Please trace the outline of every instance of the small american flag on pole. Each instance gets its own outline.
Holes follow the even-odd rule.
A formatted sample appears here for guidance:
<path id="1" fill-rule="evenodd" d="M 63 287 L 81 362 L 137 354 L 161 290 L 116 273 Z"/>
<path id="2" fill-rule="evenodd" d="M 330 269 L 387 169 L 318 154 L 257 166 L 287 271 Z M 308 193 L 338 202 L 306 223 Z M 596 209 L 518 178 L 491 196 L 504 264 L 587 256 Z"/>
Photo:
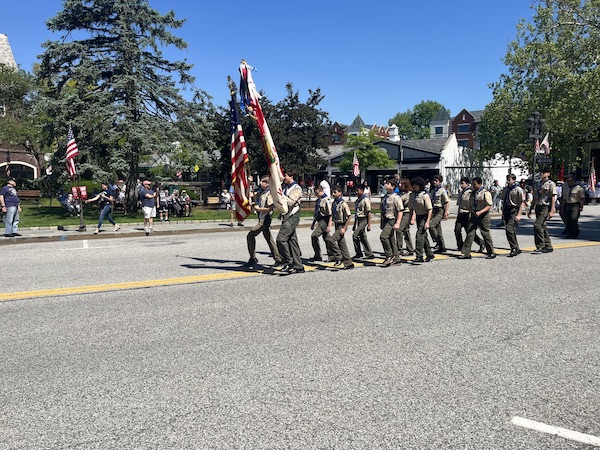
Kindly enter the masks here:
<path id="1" fill-rule="evenodd" d="M 353 161 L 353 174 L 355 177 L 359 177 L 360 175 L 360 170 L 359 161 L 356 155 L 356 152 L 354 152 Z"/>
<path id="2" fill-rule="evenodd" d="M 79 152 L 74 136 L 71 126 L 70 125 L 68 133 L 68 139 L 66 155 L 66 161 L 67 171 L 70 178 L 74 178 L 76 174 L 76 171 L 74 159 L 79 153 Z"/>
<path id="3" fill-rule="evenodd" d="M 547 133 L 542 141 L 540 145 L 540 150 L 543 150 L 543 153 L 545 153 L 545 155 L 549 155 L 551 149 L 549 141 L 549 133 Z"/>
<path id="4" fill-rule="evenodd" d="M 543 151 L 540 146 L 540 142 L 539 139 L 536 139 L 535 143 L 535 147 L 534 150 L 536 154 L 542 154 L 544 153 L 544 149 Z"/>
<path id="5" fill-rule="evenodd" d="M 593 159 L 589 177 L 589 189 L 591 193 L 595 193 L 597 181 L 595 169 L 595 164 Z"/>

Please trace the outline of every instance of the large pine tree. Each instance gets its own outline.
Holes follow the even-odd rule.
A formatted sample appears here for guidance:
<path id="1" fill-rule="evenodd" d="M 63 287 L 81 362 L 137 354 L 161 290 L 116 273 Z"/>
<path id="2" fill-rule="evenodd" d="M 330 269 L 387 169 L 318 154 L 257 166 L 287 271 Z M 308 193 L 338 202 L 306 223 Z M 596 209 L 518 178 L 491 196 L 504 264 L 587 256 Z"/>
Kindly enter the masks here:
<path id="1" fill-rule="evenodd" d="M 53 119 L 51 125 L 55 141 L 62 142 L 70 123 L 75 131 L 80 149 L 88 153 L 88 163 L 101 167 L 104 173 L 127 176 L 128 202 L 132 208 L 136 202 L 135 186 L 139 173 L 139 166 L 144 157 L 152 153 L 168 153 L 174 150 L 173 143 L 178 142 L 198 152 L 210 150 L 215 146 L 212 141 L 213 131 L 207 114 L 212 107 L 205 93 L 194 88 L 190 73 L 191 65 L 183 61 L 170 61 L 164 57 L 162 49 L 171 45 L 183 50 L 187 45 L 183 40 L 173 35 L 170 30 L 180 28 L 185 21 L 176 19 L 173 11 L 163 15 L 151 8 L 147 0 L 65 0 L 63 10 L 46 23 L 51 31 L 64 33 L 59 40 L 46 42 L 39 73 L 46 89 L 45 112 Z M 191 101 L 182 96 L 181 89 L 192 88 Z"/>

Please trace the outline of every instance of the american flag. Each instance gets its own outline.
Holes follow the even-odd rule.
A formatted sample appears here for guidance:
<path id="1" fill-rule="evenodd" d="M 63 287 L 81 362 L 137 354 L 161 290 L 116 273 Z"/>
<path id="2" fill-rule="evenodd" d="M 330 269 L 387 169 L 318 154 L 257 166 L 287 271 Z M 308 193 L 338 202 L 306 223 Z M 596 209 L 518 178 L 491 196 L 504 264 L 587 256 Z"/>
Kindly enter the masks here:
<path id="1" fill-rule="evenodd" d="M 282 187 L 283 179 L 283 175 L 277 151 L 259 101 L 261 97 L 257 90 L 251 74 L 252 68 L 243 60 L 239 68 L 241 77 L 240 84 L 240 91 L 241 103 L 247 114 L 253 117 L 256 121 L 262 141 L 264 154 L 269 168 L 269 181 L 270 191 L 273 199 L 274 205 L 278 212 L 285 214 L 288 212 L 288 203 L 282 199 L 283 195 Z"/>
<path id="2" fill-rule="evenodd" d="M 246 169 L 246 165 L 248 162 L 248 158 L 243 130 L 238 116 L 236 104 L 235 91 L 231 90 L 230 113 L 231 150 L 232 178 L 232 184 L 234 188 L 234 196 L 236 208 L 236 215 L 238 222 L 242 222 L 251 212 L 251 206 L 248 197 L 249 186 Z"/>
<path id="3" fill-rule="evenodd" d="M 354 152 L 353 161 L 353 174 L 355 177 L 359 177 L 360 175 L 360 170 L 359 161 L 356 155 L 356 152 Z"/>
<path id="4" fill-rule="evenodd" d="M 589 177 L 589 188 L 590 192 L 594 193 L 596 188 L 597 181 L 594 161 L 592 161 L 592 164 Z"/>
<path id="5" fill-rule="evenodd" d="M 545 152 L 540 148 L 540 143 L 539 139 L 536 139 L 535 143 L 535 147 L 534 150 L 536 154 L 540 154 Z"/>
<path id="6" fill-rule="evenodd" d="M 79 152 L 74 136 L 71 126 L 70 125 L 68 133 L 68 139 L 66 155 L 66 161 L 67 171 L 70 177 L 74 178 L 76 174 L 76 171 L 74 159 L 79 153 Z"/>
<path id="7" fill-rule="evenodd" d="M 549 155 L 551 149 L 549 141 L 549 133 L 547 133 L 542 141 L 540 145 L 540 150 L 543 150 L 543 154 L 544 153 L 547 155 Z"/>
<path id="8" fill-rule="evenodd" d="M 11 151 L 7 150 L 7 158 L 5 170 L 6 170 L 6 176 L 7 178 L 11 176 L 11 172 L 10 163 L 11 162 L 10 157 L 10 152 Z"/>

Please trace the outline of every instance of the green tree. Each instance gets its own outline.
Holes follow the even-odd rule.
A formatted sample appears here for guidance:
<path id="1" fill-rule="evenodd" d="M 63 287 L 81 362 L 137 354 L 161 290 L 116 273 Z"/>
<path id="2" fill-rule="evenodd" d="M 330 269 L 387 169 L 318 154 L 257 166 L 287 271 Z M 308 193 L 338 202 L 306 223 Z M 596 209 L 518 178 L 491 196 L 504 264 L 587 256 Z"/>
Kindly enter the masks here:
<path id="1" fill-rule="evenodd" d="M 395 124 L 399 129 L 400 136 L 404 139 L 426 139 L 430 137 L 430 124 L 431 122 L 443 105 L 435 101 L 429 100 L 424 100 L 410 109 L 403 113 L 398 113 L 388 121 L 389 125 Z"/>
<path id="2" fill-rule="evenodd" d="M 354 151 L 360 163 L 361 176 L 369 166 L 384 168 L 391 167 L 396 163 L 388 155 L 386 151 L 373 143 L 378 138 L 373 132 L 367 135 L 363 134 L 356 136 L 352 135 L 348 136 L 346 145 L 350 150 L 344 156 L 338 165 L 340 170 L 345 171 L 350 171 L 353 166 Z"/>
<path id="3" fill-rule="evenodd" d="M 212 106 L 206 94 L 194 87 L 189 64 L 184 61 L 170 61 L 163 56 L 163 47 L 173 46 L 183 50 L 187 44 L 169 31 L 181 27 L 185 21 L 175 19 L 173 10 L 164 15 L 151 8 L 147 0 L 64 0 L 64 9 L 46 23 L 51 31 L 64 33 L 60 40 L 45 42 L 39 76 L 44 84 L 44 101 L 38 106 L 52 119 L 47 123 L 48 142 L 64 142 L 69 124 L 73 126 L 80 150 L 88 155 L 88 164 L 99 166 L 107 172 L 126 176 L 128 189 L 128 205 L 133 208 L 137 202 L 135 188 L 141 159 L 152 153 L 168 153 L 173 151 L 173 142 L 184 142 L 196 151 L 210 151 L 213 147 L 213 132 L 208 116 Z M 192 89 L 191 100 L 184 99 L 180 89 Z"/>
<path id="4" fill-rule="evenodd" d="M 493 100 L 485 109 L 482 119 L 480 157 L 488 157 L 497 153 L 507 156 L 523 153 L 529 160 L 533 147 L 528 137 L 525 121 L 536 108 L 546 120 L 546 130 L 551 133 L 551 143 L 555 164 L 570 163 L 574 168 L 579 162 L 581 145 L 589 134 L 598 128 L 600 121 L 600 112 L 597 106 L 600 99 L 600 68 L 597 63 L 600 41 L 599 2 L 595 0 L 538 0 L 533 2 L 534 14 L 531 23 L 521 20 L 517 26 L 517 37 L 510 45 L 504 60 L 508 69 L 492 87 L 494 96 Z"/>

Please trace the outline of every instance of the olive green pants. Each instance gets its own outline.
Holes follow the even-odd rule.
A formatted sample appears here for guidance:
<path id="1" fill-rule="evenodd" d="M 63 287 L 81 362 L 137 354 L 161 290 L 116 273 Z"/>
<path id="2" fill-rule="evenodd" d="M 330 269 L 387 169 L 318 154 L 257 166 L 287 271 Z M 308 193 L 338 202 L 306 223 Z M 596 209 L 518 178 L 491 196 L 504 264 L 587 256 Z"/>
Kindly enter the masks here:
<path id="1" fill-rule="evenodd" d="M 386 259 L 393 258 L 397 261 L 399 259 L 398 248 L 396 242 L 396 234 L 394 229 L 395 219 L 386 219 L 383 223 L 383 227 L 380 235 L 380 239 L 385 253 Z"/>
<path id="2" fill-rule="evenodd" d="M 490 227 L 491 220 L 488 212 L 478 217 L 475 214 L 471 214 L 467 230 L 467 236 L 462 249 L 462 255 L 470 256 L 471 251 L 471 247 L 473 243 L 477 229 L 479 229 L 481 233 L 486 249 L 488 255 L 494 253 L 492 237 L 491 238 Z"/>

